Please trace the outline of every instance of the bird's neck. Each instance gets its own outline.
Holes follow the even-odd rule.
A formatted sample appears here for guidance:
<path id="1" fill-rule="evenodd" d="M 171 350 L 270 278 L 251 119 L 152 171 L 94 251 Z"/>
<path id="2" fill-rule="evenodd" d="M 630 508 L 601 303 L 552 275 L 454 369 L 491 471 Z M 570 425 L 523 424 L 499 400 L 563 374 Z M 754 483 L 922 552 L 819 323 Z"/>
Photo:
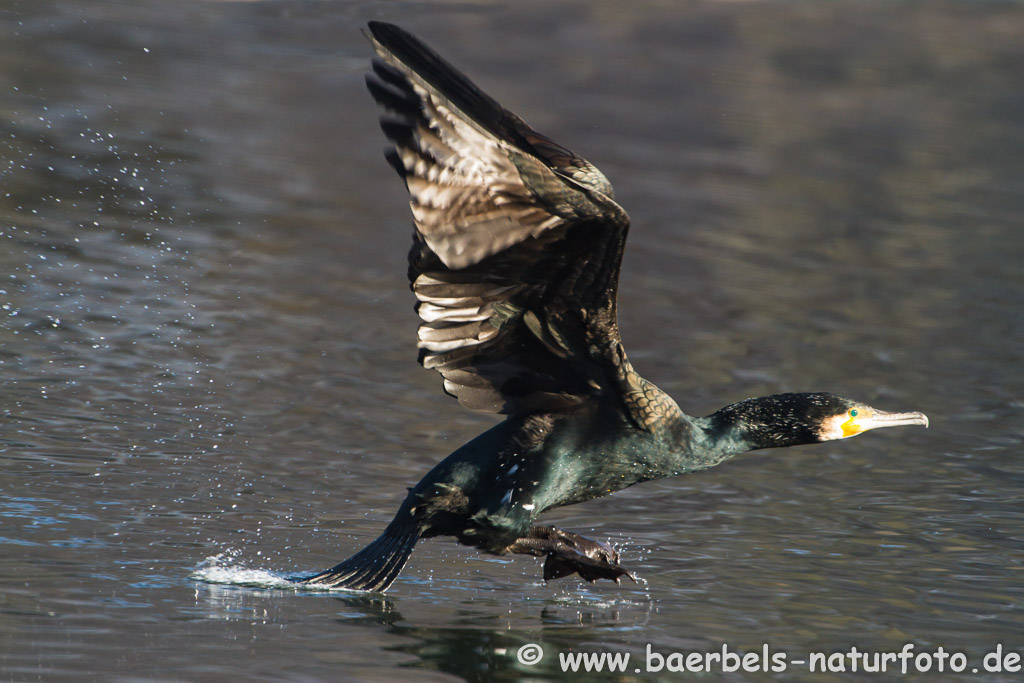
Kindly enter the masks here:
<path id="1" fill-rule="evenodd" d="M 741 453 L 760 449 L 792 446 L 819 442 L 820 438 L 799 410 L 793 410 L 802 394 L 780 394 L 749 399 L 725 406 L 709 416 L 695 420 L 701 437 L 698 441 L 707 458 L 717 463 Z"/>

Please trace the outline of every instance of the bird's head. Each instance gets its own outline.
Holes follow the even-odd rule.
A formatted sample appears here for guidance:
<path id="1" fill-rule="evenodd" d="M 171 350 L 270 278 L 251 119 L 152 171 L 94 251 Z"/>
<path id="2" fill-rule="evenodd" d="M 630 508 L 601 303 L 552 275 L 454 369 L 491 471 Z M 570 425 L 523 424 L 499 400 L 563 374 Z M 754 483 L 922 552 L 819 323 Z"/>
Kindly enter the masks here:
<path id="1" fill-rule="evenodd" d="M 710 435 L 732 452 L 816 443 L 847 438 L 873 429 L 906 425 L 928 426 L 928 419 L 922 412 L 886 412 L 862 403 L 827 393 L 787 393 L 749 399 L 724 407 L 708 418 Z"/>

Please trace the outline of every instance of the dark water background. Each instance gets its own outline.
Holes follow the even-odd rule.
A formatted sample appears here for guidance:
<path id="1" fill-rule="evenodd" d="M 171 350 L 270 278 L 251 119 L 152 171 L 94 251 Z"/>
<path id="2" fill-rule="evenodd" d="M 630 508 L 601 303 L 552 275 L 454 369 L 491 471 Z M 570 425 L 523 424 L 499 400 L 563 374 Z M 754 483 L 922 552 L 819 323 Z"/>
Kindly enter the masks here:
<path id="1" fill-rule="evenodd" d="M 414 673 L 421 681 L 558 679 L 557 651 L 646 652 L 774 649 L 795 658 L 809 651 L 935 649 L 963 652 L 975 668 L 996 644 L 1024 653 L 1024 576 L 1021 444 L 1024 430 L 1024 4 L 1003 2 L 445 2 L 25 0 L 0 4 L 0 674 L 3 680 L 391 680 Z M 698 415 L 747 396 L 793 390 L 829 390 L 893 410 L 923 410 L 933 428 L 893 430 L 835 444 L 752 454 L 705 473 L 647 484 L 546 517 L 555 524 L 617 543 L 642 585 L 542 583 L 537 560 L 490 558 L 444 541 L 424 541 L 388 597 L 295 592 L 274 587 L 273 576 L 327 567 L 376 536 L 413 482 L 436 461 L 491 423 L 441 395 L 439 378 L 414 364 L 415 319 L 403 273 L 410 223 L 403 189 L 381 158 L 375 110 L 361 83 L 370 51 L 358 30 L 369 19 L 395 20 L 423 36 L 535 127 L 588 157 L 606 173 L 634 221 L 620 296 L 623 337 L 636 367 Z M 531 668 L 514 657 L 524 642 L 544 645 L 548 656 Z M 264 583 L 264 588 L 212 583 L 203 578 Z M 664 672 L 619 679 L 680 680 Z"/>

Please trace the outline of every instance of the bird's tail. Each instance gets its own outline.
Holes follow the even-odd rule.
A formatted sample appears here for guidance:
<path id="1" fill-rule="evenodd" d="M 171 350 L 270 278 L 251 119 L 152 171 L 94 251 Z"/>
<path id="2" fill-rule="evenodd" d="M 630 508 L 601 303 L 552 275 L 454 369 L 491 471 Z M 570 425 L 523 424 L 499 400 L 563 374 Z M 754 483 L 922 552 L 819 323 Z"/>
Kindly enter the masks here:
<path id="1" fill-rule="evenodd" d="M 386 591 L 397 577 L 406 563 L 419 537 L 418 528 L 411 526 L 397 529 L 393 522 L 384 533 L 361 551 L 332 568 L 312 576 L 297 581 L 302 584 L 319 586 L 343 588 L 360 591 Z"/>

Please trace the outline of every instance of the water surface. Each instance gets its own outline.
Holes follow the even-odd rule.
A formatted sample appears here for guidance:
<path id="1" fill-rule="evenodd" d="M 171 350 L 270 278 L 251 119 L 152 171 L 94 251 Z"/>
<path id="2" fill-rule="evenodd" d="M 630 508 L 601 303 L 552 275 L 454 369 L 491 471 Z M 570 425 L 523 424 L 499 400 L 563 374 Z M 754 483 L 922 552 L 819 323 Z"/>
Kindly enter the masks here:
<path id="1" fill-rule="evenodd" d="M 392 680 L 411 672 L 428 681 L 560 679 L 557 652 L 628 652 L 641 667 L 647 644 L 660 653 L 771 648 L 797 659 L 811 651 L 946 649 L 964 653 L 973 668 L 997 645 L 1024 653 L 1021 442 L 1024 435 L 1024 235 L 1022 3 L 750 2 L 395 3 L 33 0 L 0 8 L 0 419 L 0 675 L 8 680 Z M 933 428 L 893 430 L 839 443 L 749 455 L 701 474 L 650 483 L 545 517 L 554 524 L 617 543 L 640 585 L 542 583 L 537 560 L 487 557 L 442 540 L 425 541 L 387 597 L 295 592 L 282 577 L 329 566 L 376 537 L 422 472 L 495 420 L 464 412 L 414 360 L 415 316 L 403 274 L 410 224 L 404 191 L 382 159 L 374 106 L 362 88 L 369 50 L 358 29 L 371 19 L 393 20 L 422 35 L 538 129 L 585 155 L 606 173 L 633 219 L 620 296 L 622 334 L 635 366 L 697 415 L 750 395 L 824 389 L 889 409 L 928 412 Z M 514 655 L 527 642 L 545 647 L 544 660 L 528 667 Z M 678 679 L 682 674 L 634 672 L 626 680 Z M 764 674 L 736 672 L 730 680 L 760 680 Z"/>

